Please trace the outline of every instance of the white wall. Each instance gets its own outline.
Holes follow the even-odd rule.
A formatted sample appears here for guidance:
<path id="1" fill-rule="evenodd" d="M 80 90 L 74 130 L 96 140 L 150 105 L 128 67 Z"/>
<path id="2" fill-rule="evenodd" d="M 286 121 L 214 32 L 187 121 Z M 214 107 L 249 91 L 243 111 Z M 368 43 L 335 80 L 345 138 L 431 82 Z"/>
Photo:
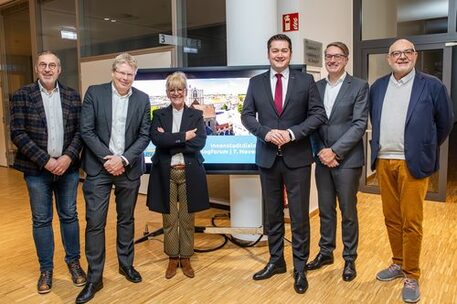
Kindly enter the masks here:
<path id="1" fill-rule="evenodd" d="M 297 1 L 289 0 L 286 2 L 299 2 L 300 22 L 300 34 L 302 42 L 298 47 L 296 55 L 300 54 L 303 63 L 303 39 L 309 39 L 321 42 L 323 43 L 323 49 L 329 43 L 335 41 L 341 41 L 348 45 L 351 54 L 353 54 L 353 0 L 317 0 Z M 353 69 L 353 60 L 350 58 L 347 68 L 348 73 L 352 73 Z M 325 76 L 326 74 L 325 68 L 322 68 L 322 75 Z"/>
<path id="2" fill-rule="evenodd" d="M 108 59 L 103 59 L 85 62 L 81 62 L 80 71 L 81 69 L 81 96 L 83 96 L 90 85 L 103 83 L 111 81 L 111 68 L 115 55 L 113 57 Z M 132 52 L 131 54 L 136 58 L 140 69 L 149 68 L 169 68 L 172 64 L 172 49 L 170 48 L 162 51 L 145 54 L 136 55 Z"/>

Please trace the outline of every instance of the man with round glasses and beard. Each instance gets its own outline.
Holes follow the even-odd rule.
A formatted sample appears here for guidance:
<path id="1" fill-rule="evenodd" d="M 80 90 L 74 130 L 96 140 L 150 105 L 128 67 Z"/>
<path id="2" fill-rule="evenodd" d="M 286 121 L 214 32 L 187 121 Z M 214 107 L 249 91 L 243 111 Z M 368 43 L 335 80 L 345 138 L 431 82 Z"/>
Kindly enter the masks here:
<path id="1" fill-rule="evenodd" d="M 418 282 L 420 275 L 419 259 L 421 250 L 423 211 L 423 207 L 430 176 L 439 169 L 439 148 L 449 134 L 454 121 L 451 101 L 447 90 L 441 81 L 434 77 L 416 70 L 415 65 L 418 55 L 412 42 L 405 39 L 399 39 L 390 46 L 387 61 L 393 72 L 380 78 L 370 88 L 370 112 L 372 127 L 371 158 L 371 168 L 377 172 L 386 226 L 392 253 L 392 264 L 377 274 L 376 278 L 381 281 L 389 281 L 399 278 L 405 278 L 402 293 L 403 302 L 414 303 L 420 300 L 420 291 Z"/>

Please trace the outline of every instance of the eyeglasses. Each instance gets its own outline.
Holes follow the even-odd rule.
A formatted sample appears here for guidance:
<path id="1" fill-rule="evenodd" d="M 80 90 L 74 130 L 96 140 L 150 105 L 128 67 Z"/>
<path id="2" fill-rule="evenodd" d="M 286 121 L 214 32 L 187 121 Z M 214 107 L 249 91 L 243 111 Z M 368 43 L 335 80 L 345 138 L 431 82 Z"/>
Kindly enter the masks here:
<path id="1" fill-rule="evenodd" d="M 328 61 L 332 60 L 333 57 L 335 59 L 333 60 L 340 61 L 347 57 L 346 55 L 342 54 L 325 54 L 324 58 L 325 58 L 326 61 Z"/>
<path id="2" fill-rule="evenodd" d="M 410 58 L 417 52 L 413 49 L 405 49 L 407 50 L 399 51 L 393 51 L 389 54 L 392 58 L 397 59 L 401 57 L 403 55 L 408 58 Z"/>
<path id="3" fill-rule="evenodd" d="M 44 62 L 41 62 L 38 64 L 38 68 L 42 70 L 46 70 L 44 69 L 49 68 L 51 70 L 55 70 L 57 66 L 57 64 L 55 63 L 50 63 L 48 64 Z"/>
<path id="4" fill-rule="evenodd" d="M 175 93 L 182 94 L 185 90 L 186 89 L 179 88 L 175 88 L 173 89 L 169 89 L 167 90 L 170 94 Z"/>
<path id="5" fill-rule="evenodd" d="M 122 72 L 122 71 L 115 70 L 115 74 L 116 73 L 124 77 L 130 78 L 134 78 L 135 74 L 131 73 Z"/>

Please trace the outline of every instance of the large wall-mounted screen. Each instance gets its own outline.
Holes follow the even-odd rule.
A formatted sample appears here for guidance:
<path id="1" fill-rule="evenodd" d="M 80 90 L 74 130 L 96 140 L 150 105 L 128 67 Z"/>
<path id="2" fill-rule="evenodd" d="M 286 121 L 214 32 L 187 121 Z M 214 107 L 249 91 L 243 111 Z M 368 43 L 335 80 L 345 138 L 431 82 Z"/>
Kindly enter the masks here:
<path id="1" fill-rule="evenodd" d="M 166 96 L 165 85 L 165 78 L 175 71 L 183 71 L 188 76 L 188 87 L 187 106 L 202 110 L 204 118 L 206 131 L 208 135 L 206 145 L 202 152 L 205 159 L 205 167 L 208 173 L 235 174 L 248 174 L 258 172 L 255 163 L 255 154 L 256 138 L 245 129 L 240 120 L 240 115 L 250 78 L 258 74 L 268 71 L 269 66 L 243 66 L 239 67 L 226 67 L 151 69 L 139 69 L 133 86 L 149 94 L 151 105 L 151 110 L 168 106 L 170 102 Z M 150 163 L 155 147 L 151 142 L 145 152 L 146 163 Z M 304 71 L 305 65 L 294 65 L 292 68 Z"/>

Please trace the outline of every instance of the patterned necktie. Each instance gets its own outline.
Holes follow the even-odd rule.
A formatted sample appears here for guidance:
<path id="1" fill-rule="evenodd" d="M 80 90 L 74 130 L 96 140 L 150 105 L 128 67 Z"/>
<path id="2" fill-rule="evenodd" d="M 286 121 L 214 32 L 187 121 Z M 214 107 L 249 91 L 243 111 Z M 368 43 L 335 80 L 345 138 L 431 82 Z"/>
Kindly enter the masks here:
<path id="1" fill-rule="evenodd" d="M 275 90 L 275 95 L 274 100 L 275 108 L 279 116 L 280 115 L 281 115 L 283 109 L 282 98 L 282 74 L 279 73 L 275 74 L 275 75 L 277 79 Z"/>

